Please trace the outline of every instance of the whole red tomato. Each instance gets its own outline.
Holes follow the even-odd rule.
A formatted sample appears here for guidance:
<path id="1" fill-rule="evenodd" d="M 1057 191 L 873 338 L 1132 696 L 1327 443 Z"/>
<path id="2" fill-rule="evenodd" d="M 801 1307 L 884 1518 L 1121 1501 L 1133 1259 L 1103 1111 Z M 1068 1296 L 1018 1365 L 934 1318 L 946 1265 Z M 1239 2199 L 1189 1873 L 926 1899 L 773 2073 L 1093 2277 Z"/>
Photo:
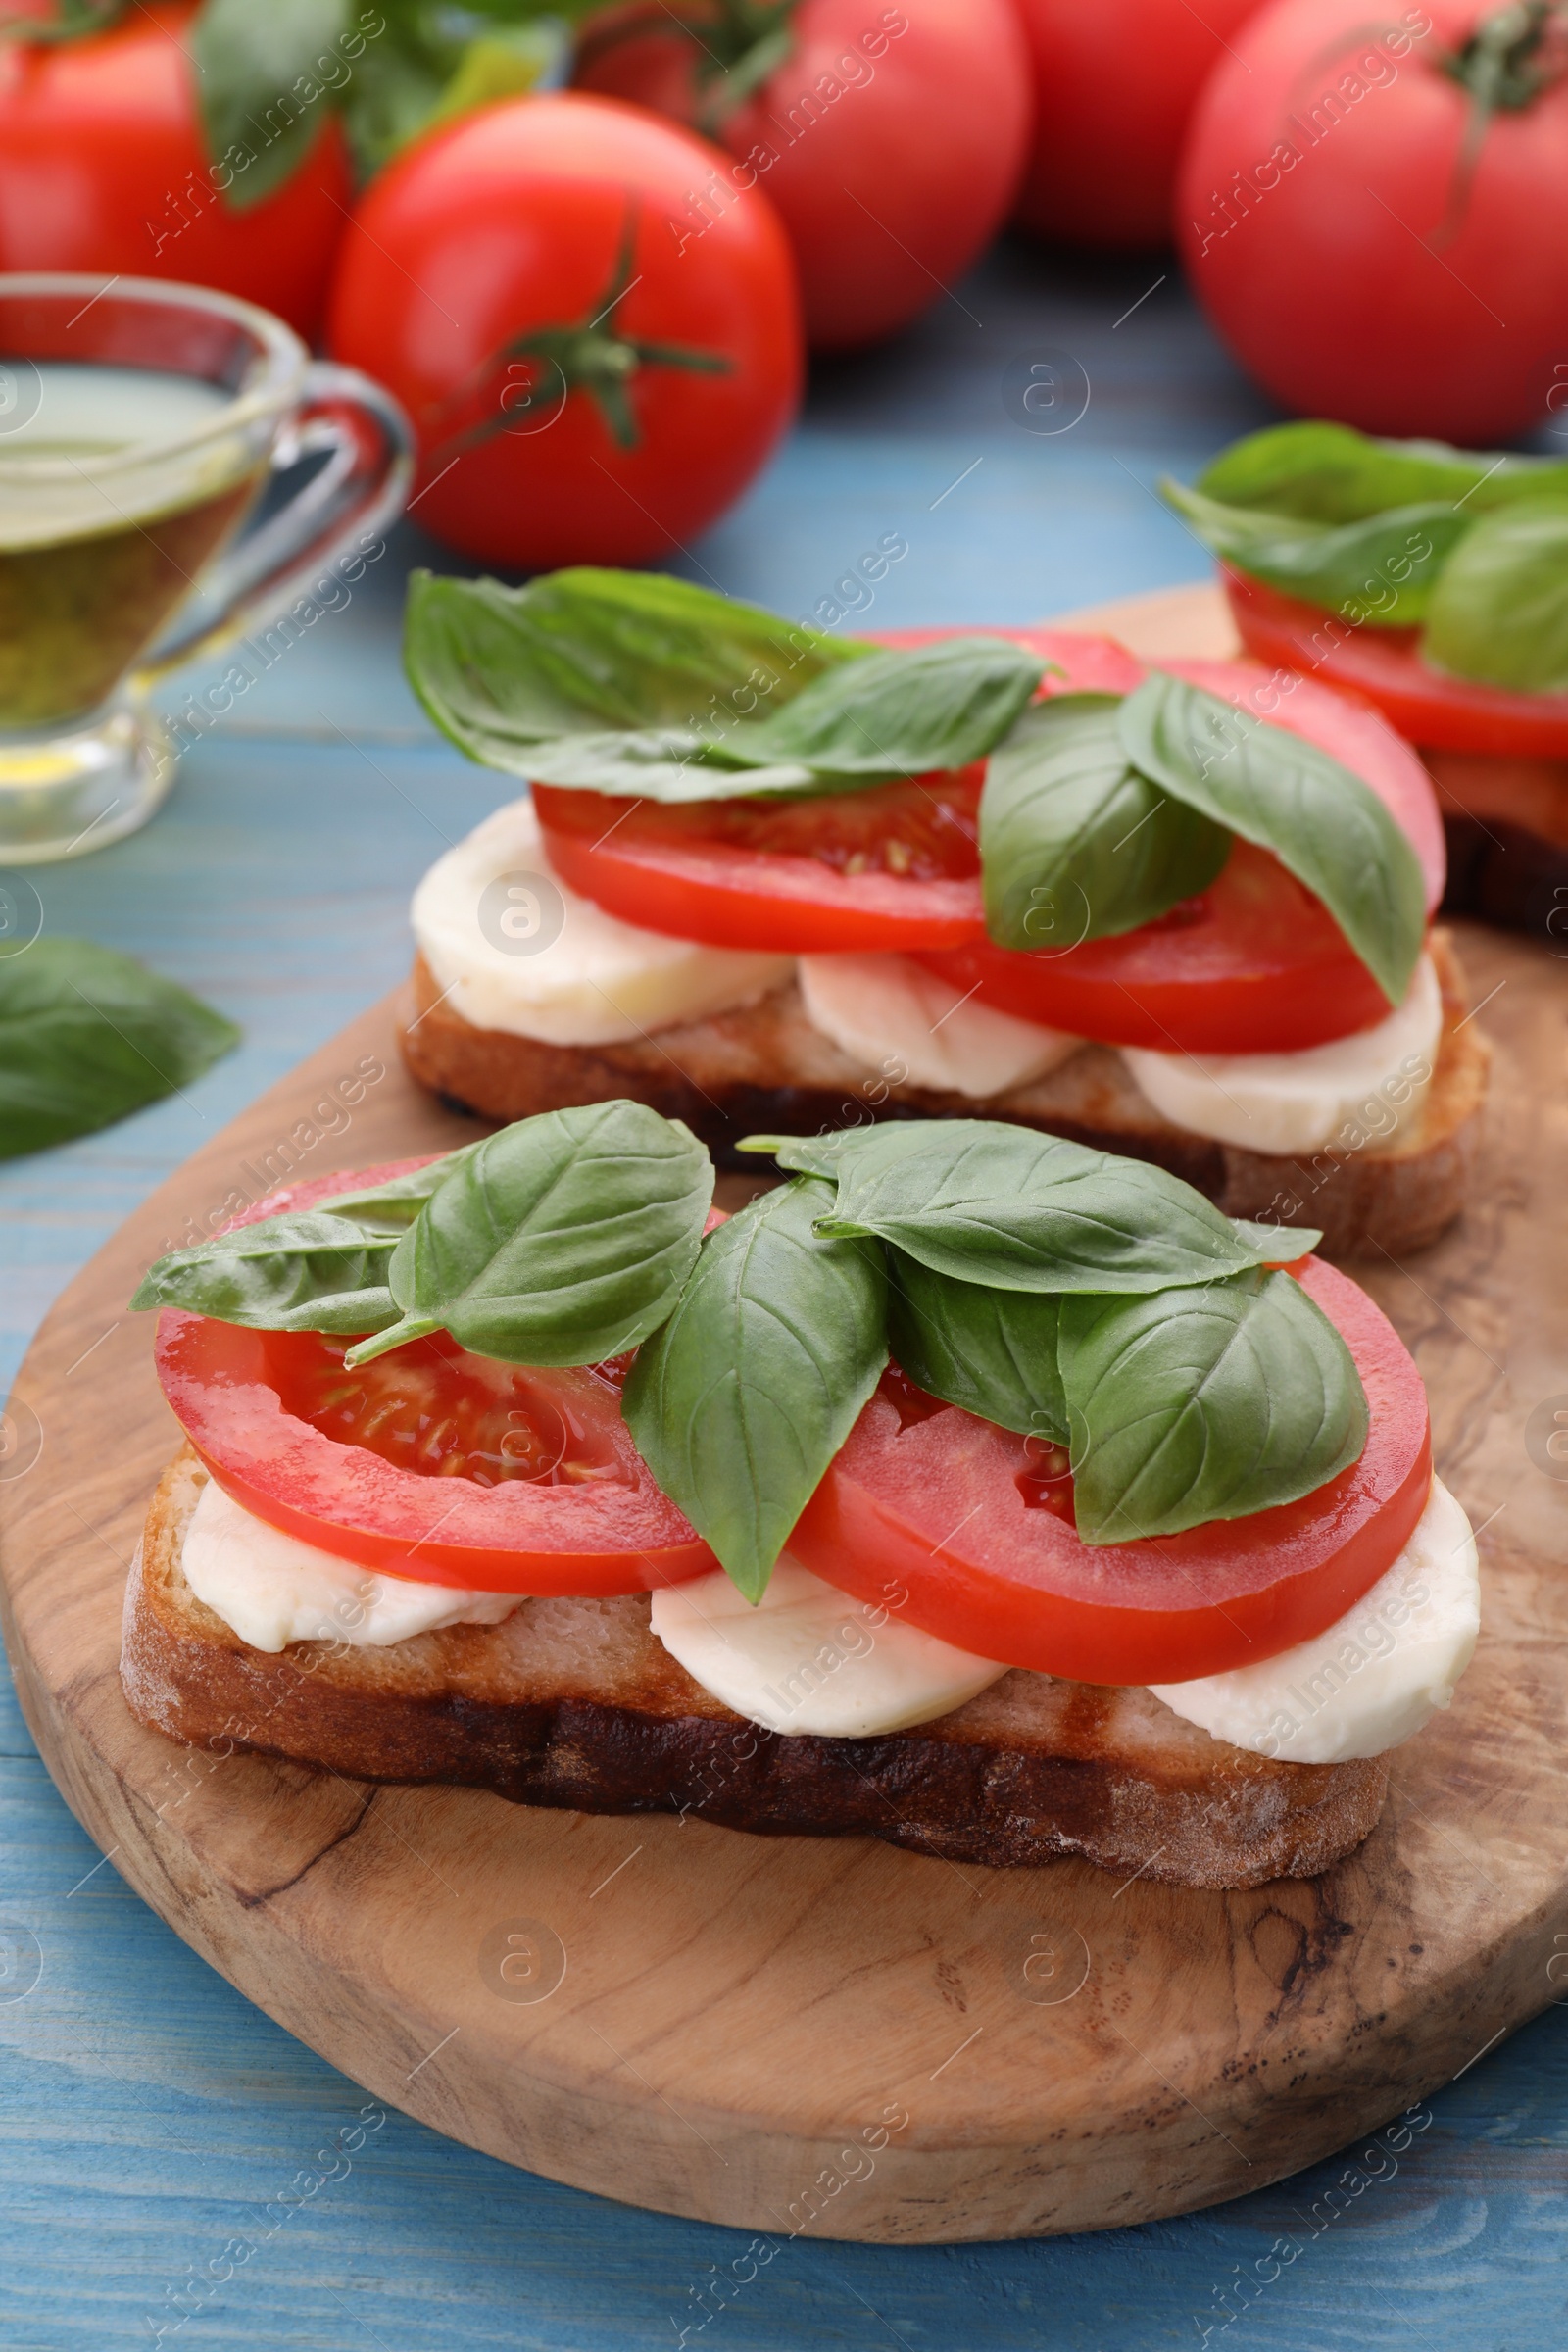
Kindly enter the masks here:
<path id="1" fill-rule="evenodd" d="M 336 121 L 324 115 L 321 133 L 301 167 L 274 195 L 242 212 L 227 204 L 210 167 L 197 110 L 192 69 L 181 39 L 195 9 L 182 0 L 143 0 L 123 24 L 86 38 L 50 44 L 0 36 L 0 271 L 53 270 L 165 277 L 211 286 L 261 304 L 309 337 L 318 325 L 351 190 L 346 149 Z"/>
<path id="2" fill-rule="evenodd" d="M 1091 247 L 1135 249 L 1163 245 L 1172 238 L 1174 187 L 1182 136 L 1201 84 L 1226 55 L 1226 41 L 1257 5 L 1257 0 L 1203 0 L 1200 13 L 1183 0 L 1015 0 L 1032 53 L 1036 129 L 1017 209 L 1018 221 L 1034 231 Z"/>
<path id="3" fill-rule="evenodd" d="M 1007 214 L 1022 167 L 1029 126 L 1029 64 L 1012 0 L 906 0 L 893 8 L 872 0 L 804 0 L 779 12 L 789 51 L 751 95 L 732 105 L 725 80 L 707 72 L 714 53 L 700 31 L 710 13 L 715 43 L 738 12 L 733 0 L 714 0 L 685 12 L 694 31 L 660 0 L 634 0 L 633 6 L 593 21 L 581 43 L 577 84 L 615 95 L 711 129 L 738 162 L 692 183 L 690 215 L 695 223 L 732 202 L 740 175 L 756 172 L 784 220 L 799 263 L 808 340 L 817 351 L 859 347 L 884 338 L 921 312 L 975 259 Z"/>
<path id="4" fill-rule="evenodd" d="M 687 195 L 722 159 L 691 134 L 639 109 L 571 93 L 505 102 L 460 121 L 412 147 L 370 187 L 343 242 L 329 315 L 330 349 L 390 386 L 412 415 L 421 447 L 418 521 L 469 554 L 500 565 L 532 570 L 577 562 L 631 564 L 679 548 L 733 502 L 768 457 L 798 404 L 803 365 L 798 300 L 789 244 L 765 196 L 753 186 L 698 233 L 685 219 Z"/>
<path id="5" fill-rule="evenodd" d="M 1179 189 L 1186 262 L 1200 298 L 1244 364 L 1289 408 L 1393 436 L 1433 435 L 1470 444 L 1499 442 L 1540 421 L 1568 377 L 1568 61 L 1557 12 L 1535 0 L 1494 12 L 1473 0 L 1424 0 L 1381 21 L 1358 0 L 1280 0 L 1250 21 L 1199 103 L 1183 159 Z M 1482 113 L 1479 94 L 1491 75 L 1498 103 Z"/>

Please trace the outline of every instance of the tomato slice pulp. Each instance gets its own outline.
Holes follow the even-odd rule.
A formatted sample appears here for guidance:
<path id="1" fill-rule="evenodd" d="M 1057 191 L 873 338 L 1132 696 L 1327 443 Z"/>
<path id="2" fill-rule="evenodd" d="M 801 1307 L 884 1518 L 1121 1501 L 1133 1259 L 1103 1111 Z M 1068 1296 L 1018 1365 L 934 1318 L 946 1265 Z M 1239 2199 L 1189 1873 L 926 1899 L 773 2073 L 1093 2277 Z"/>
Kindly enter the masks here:
<path id="1" fill-rule="evenodd" d="M 629 923 L 711 945 L 802 954 L 872 950 L 912 954 L 999 1009 L 1100 1042 L 1220 1054 L 1305 1049 L 1371 1026 L 1386 1016 L 1390 1005 L 1325 907 L 1267 853 L 1239 842 L 1215 885 L 1160 919 L 1123 936 L 1019 954 L 986 939 L 977 844 L 982 766 L 839 796 L 667 806 L 536 786 L 534 794 L 552 864 L 568 885 Z M 1314 743 L 1355 770 L 1382 799 L 1414 845 L 1433 907 L 1444 882 L 1444 834 L 1431 782 L 1416 757 L 1377 715 L 1303 678 L 1282 681 L 1250 663 L 1189 662 L 1165 665 L 1234 704 Z M 1132 690 L 1145 666 L 1113 641 L 1050 630 L 1000 631 L 1054 663 L 1042 692 Z M 884 641 L 914 644 L 960 632 L 921 631 Z"/>
<path id="2" fill-rule="evenodd" d="M 1324 1631 L 1365 1594 L 1396 1561 L 1425 1508 L 1433 1479 L 1427 1398 L 1418 1370 L 1379 1308 L 1350 1280 L 1319 1260 L 1304 1260 L 1298 1277 L 1349 1346 L 1368 1397 L 1371 1431 L 1361 1459 L 1309 1496 L 1240 1520 L 1209 1523 L 1177 1536 L 1101 1547 L 1081 1544 L 1072 1525 L 1066 1467 L 1032 1442 L 887 1379 L 863 1410 L 793 1534 L 790 1550 L 803 1564 L 853 1596 L 884 1605 L 903 1588 L 903 1619 L 962 1648 L 1018 1666 L 1104 1685 L 1177 1682 L 1261 1661 Z"/>
<path id="3" fill-rule="evenodd" d="M 243 1509 L 323 1550 L 391 1576 L 472 1591 L 599 1595 L 640 1592 L 712 1570 L 717 1562 L 682 1513 L 660 1492 L 621 1419 L 622 1363 L 566 1371 L 511 1366 L 470 1354 L 442 1333 L 349 1372 L 342 1338 L 248 1330 L 173 1309 L 160 1317 L 156 1352 L 164 1394 L 210 1473 Z M 240 1221 L 323 1204 L 337 1192 L 382 1181 L 418 1161 L 299 1184 L 271 1197 Z"/>

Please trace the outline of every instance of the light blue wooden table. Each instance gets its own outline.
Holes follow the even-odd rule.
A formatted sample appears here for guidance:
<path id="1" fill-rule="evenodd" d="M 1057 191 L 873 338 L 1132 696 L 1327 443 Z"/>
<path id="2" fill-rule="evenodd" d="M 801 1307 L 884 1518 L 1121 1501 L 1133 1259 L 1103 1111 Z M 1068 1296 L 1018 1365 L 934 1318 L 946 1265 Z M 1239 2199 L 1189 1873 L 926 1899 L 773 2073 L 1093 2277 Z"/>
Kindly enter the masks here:
<path id="1" fill-rule="evenodd" d="M 704 2278 L 744 2243 L 728 2231 L 636 2212 L 505 2168 L 394 2114 L 336 2181 L 270 2237 L 263 2209 L 363 2103 L 358 2088 L 296 2043 L 192 1955 L 103 1863 L 45 1776 L 7 1687 L 0 1695 L 0 2346 L 7 2352 L 109 2352 L 154 2344 L 320 2352 L 673 2352 Z M 508 794 L 432 736 L 401 679 L 396 652 L 402 575 L 410 562 L 452 563 L 407 530 L 342 612 L 324 618 L 186 760 L 172 804 L 150 832 L 77 864 L 36 871 L 49 930 L 108 940 L 176 975 L 244 1023 L 244 1047 L 195 1088 L 99 1139 L 0 1169 L 0 1387 L 50 1300 L 130 1208 L 233 1113 L 404 972 L 408 893 L 430 858 Z M 896 348 L 824 373 L 798 433 L 742 508 L 696 548 L 685 570 L 794 612 L 809 612 L 884 534 L 907 541 L 866 618 L 880 624 L 1030 619 L 1056 609 L 1203 576 L 1203 556 L 1149 490 L 1267 416 L 1170 281 L 1148 294 L 1159 263 L 1069 271 L 1021 250 L 1003 252 Z M 691 2342 L 705 2352 L 804 2352 L 807 2347 L 1133 2352 L 1223 2341 L 1227 2352 L 1338 2352 L 1339 2346 L 1509 2352 L 1568 2342 L 1568 2034 L 1552 2010 L 1418 2112 L 1405 2153 L 1369 2160 L 1330 2227 L 1309 2213 L 1358 2154 L 1193 2219 L 1091 2238 L 908 2251 L 796 2241 Z M 1068 353 L 1089 379 L 1088 413 L 1059 434 L 1024 430 L 1005 393 L 1046 350 Z M 239 2238 L 261 2247 L 204 2301 L 181 2293 Z"/>

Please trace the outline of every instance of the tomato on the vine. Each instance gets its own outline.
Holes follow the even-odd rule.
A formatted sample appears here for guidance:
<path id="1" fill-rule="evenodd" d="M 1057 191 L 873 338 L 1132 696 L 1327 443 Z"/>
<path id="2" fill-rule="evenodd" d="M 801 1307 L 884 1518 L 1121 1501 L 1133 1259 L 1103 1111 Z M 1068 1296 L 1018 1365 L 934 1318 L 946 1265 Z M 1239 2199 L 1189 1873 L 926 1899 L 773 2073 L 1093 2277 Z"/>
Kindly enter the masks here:
<path id="1" fill-rule="evenodd" d="M 1372 433 L 1496 445 L 1541 421 L 1564 398 L 1563 320 L 1568 315 L 1568 35 L 1559 9 L 1473 0 L 1432 0 L 1382 21 L 1357 0 L 1274 0 L 1242 27 L 1197 107 L 1182 163 L 1178 203 L 1189 277 L 1214 322 L 1248 368 L 1293 412 L 1348 422 Z"/>
<path id="2" fill-rule="evenodd" d="M 808 338 L 818 351 L 856 348 L 883 339 L 926 308 L 975 260 L 1008 212 L 1022 165 L 1029 127 L 1028 60 L 1012 0 L 908 0 L 883 8 L 873 0 L 793 0 L 760 8 L 755 0 L 703 0 L 681 10 L 659 0 L 633 0 L 591 18 L 579 41 L 577 86 L 632 100 L 706 131 L 728 149 L 691 182 L 684 210 L 691 236 L 705 236 L 759 183 L 778 209 L 799 263 Z"/>
<path id="3" fill-rule="evenodd" d="M 56 43 L 0 34 L 0 271 L 54 270 L 163 277 L 214 287 L 272 310 L 308 339 L 318 325 L 334 253 L 352 195 L 347 149 L 339 122 L 323 109 L 320 131 L 298 168 L 274 193 L 241 211 L 226 199 L 222 172 L 211 166 L 199 115 L 194 71 L 184 43 L 196 9 L 191 0 L 147 0 L 108 31 Z"/>
<path id="4" fill-rule="evenodd" d="M 670 552 L 704 529 L 746 488 L 794 415 L 803 368 L 797 293 L 789 247 L 765 196 L 739 203 L 684 250 L 676 230 L 690 190 L 714 164 L 714 153 L 686 131 L 628 105 L 568 93 L 501 103 L 426 136 L 395 161 L 364 198 L 342 246 L 328 321 L 331 350 L 389 385 L 410 412 L 420 443 L 420 484 L 412 503 L 422 525 L 483 561 L 527 570 L 574 563 L 631 564 Z"/>

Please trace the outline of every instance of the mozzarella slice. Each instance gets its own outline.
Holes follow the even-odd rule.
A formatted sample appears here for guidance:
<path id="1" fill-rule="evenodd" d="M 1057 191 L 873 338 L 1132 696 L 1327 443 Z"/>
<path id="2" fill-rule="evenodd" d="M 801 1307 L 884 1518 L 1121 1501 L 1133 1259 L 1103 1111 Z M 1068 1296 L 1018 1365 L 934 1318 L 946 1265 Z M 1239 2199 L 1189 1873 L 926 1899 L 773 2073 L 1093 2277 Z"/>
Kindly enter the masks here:
<path id="1" fill-rule="evenodd" d="M 787 1553 L 779 1560 L 760 1604 L 751 1605 L 722 1571 L 655 1592 L 652 1601 L 652 1631 L 697 1683 L 731 1709 L 776 1734 L 852 1738 L 898 1730 L 950 1713 L 1009 1669 L 973 1655 L 891 1618 L 886 1608 L 855 1600 L 794 1562 Z"/>
<path id="2" fill-rule="evenodd" d="M 296 1641 L 337 1640 L 355 1646 L 385 1646 L 421 1633 L 461 1623 L 498 1624 L 521 1604 L 520 1594 L 472 1592 L 380 1575 L 307 1544 L 248 1512 L 210 1478 L 202 1490 L 185 1534 L 181 1561 L 189 1587 L 240 1639 L 261 1651 L 277 1652 Z"/>
<path id="3" fill-rule="evenodd" d="M 1151 1690 L 1175 1712 L 1233 1745 L 1291 1762 L 1329 1763 L 1377 1755 L 1412 1737 L 1438 1709 L 1446 1708 L 1475 1648 L 1480 1623 L 1479 1559 L 1467 1515 L 1435 1478 L 1429 1502 L 1405 1549 L 1364 1598 L 1324 1634 L 1256 1665 Z"/>
<path id="4" fill-rule="evenodd" d="M 716 949 L 640 929 L 612 916 L 563 883 L 550 868 L 531 799 L 524 798 L 495 812 L 433 865 L 415 893 L 411 918 L 424 959 L 455 1009 L 473 1025 L 566 1047 L 618 1043 L 753 1001 L 789 977 L 793 957 Z"/>
<path id="5" fill-rule="evenodd" d="M 1076 1051 L 1083 1040 L 1001 1012 L 962 993 L 910 958 L 894 953 L 803 956 L 798 968 L 803 1006 L 811 1025 L 866 1069 L 890 1076 L 889 1063 L 903 1063 L 905 1076 L 894 1081 L 979 1099 L 1002 1094 L 1043 1075 Z"/>
<path id="6" fill-rule="evenodd" d="M 1123 1058 L 1145 1095 L 1167 1119 L 1200 1135 L 1266 1153 L 1310 1152 L 1328 1144 L 1350 1122 L 1358 1126 L 1373 1148 L 1401 1131 L 1419 1110 L 1438 1055 L 1443 1024 L 1441 990 L 1430 956 L 1421 956 L 1403 1004 L 1374 1028 L 1299 1053 L 1211 1056 L 1122 1048 Z"/>

